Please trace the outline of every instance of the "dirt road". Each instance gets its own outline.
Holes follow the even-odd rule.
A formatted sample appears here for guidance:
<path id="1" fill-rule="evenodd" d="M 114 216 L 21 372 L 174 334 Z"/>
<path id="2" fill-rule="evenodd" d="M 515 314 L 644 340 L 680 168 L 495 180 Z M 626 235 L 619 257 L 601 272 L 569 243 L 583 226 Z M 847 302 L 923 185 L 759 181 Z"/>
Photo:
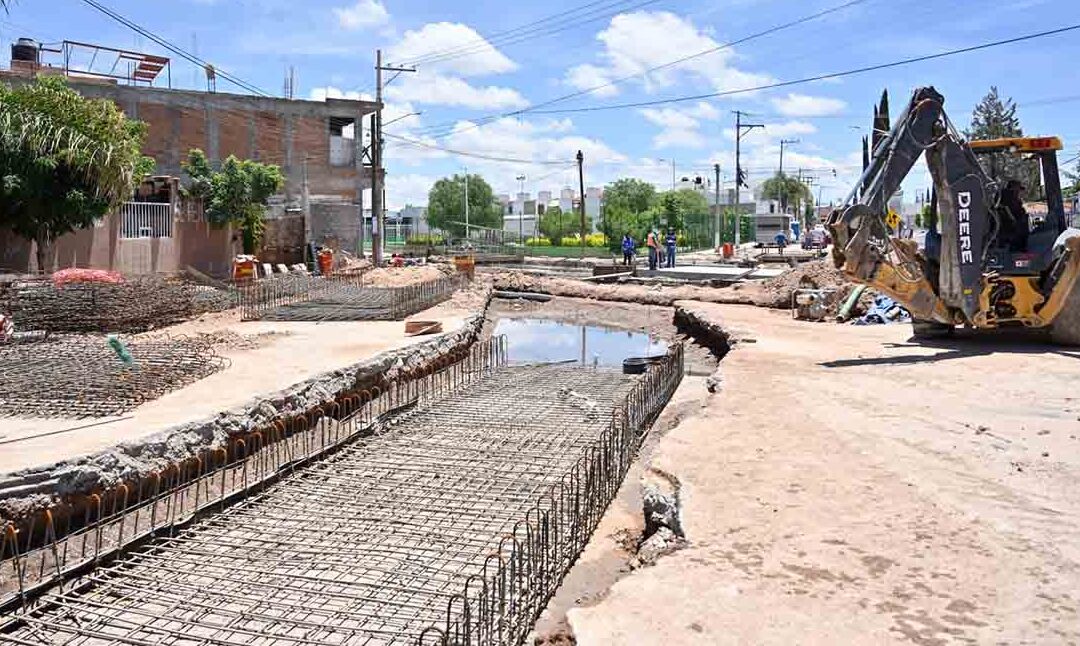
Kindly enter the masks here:
<path id="1" fill-rule="evenodd" d="M 1080 644 L 1080 353 L 1021 343 L 957 341 L 933 347 L 910 344 L 908 326 L 842 327 L 793 321 L 788 313 L 740 306 L 694 304 L 693 308 L 754 340 L 742 343 L 722 362 L 723 386 L 698 413 L 685 419 L 657 442 L 651 464 L 676 476 L 682 485 L 683 519 L 690 546 L 622 579 L 595 605 L 570 610 L 569 620 L 579 644 L 834 644 L 911 643 L 923 645 L 1010 643 Z"/>

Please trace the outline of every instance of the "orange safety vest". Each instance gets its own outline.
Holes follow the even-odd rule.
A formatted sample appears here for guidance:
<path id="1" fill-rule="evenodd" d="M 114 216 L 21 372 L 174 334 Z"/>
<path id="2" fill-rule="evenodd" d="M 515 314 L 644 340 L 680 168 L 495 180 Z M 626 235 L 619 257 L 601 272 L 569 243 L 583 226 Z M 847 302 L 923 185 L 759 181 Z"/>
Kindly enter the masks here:
<path id="1" fill-rule="evenodd" d="M 647 237 L 647 246 L 653 248 L 657 247 L 655 236 L 651 231 Z"/>

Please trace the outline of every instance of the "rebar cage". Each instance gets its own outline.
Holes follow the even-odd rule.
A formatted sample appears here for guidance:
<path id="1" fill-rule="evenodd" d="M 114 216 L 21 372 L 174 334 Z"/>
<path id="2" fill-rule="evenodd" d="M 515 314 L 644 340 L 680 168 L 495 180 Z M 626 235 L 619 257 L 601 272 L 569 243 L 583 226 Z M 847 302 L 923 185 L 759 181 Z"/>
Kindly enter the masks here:
<path id="1" fill-rule="evenodd" d="M 0 615 L 0 638 L 23 644 L 519 644 L 587 541 L 625 475 L 643 433 L 677 386 L 684 368 L 681 344 L 640 378 L 612 371 L 559 365 L 507 367 L 505 339 L 479 343 L 451 363 L 394 381 L 385 390 L 349 394 L 311 414 L 275 424 L 273 430 L 250 434 L 230 451 L 211 452 L 105 495 L 89 497 L 82 518 L 42 513 L 39 523 L 21 532 L 5 528 L 0 569 L 10 593 Z"/>
<path id="2" fill-rule="evenodd" d="M 326 276 L 286 275 L 251 282 L 240 287 L 239 296 L 242 320 L 317 321 L 399 320 L 448 299 L 462 284 L 462 277 L 446 277 L 401 287 L 380 287 L 367 284 L 364 273 Z"/>

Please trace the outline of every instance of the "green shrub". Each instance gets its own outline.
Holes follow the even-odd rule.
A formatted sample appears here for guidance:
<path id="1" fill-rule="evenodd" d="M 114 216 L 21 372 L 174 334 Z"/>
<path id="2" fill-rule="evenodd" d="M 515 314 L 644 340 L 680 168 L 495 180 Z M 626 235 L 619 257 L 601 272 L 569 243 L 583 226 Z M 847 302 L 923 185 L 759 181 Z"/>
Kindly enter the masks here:
<path id="1" fill-rule="evenodd" d="M 548 238 L 544 237 L 534 237 L 530 238 L 525 241 L 526 246 L 532 246 L 547 247 L 552 246 L 551 242 Z"/>
<path id="2" fill-rule="evenodd" d="M 427 246 L 436 246 L 445 244 L 445 239 L 442 235 L 436 234 L 414 234 L 407 237 L 405 241 L 406 245 Z"/>
<path id="3" fill-rule="evenodd" d="M 605 239 L 602 233 L 598 232 L 586 235 L 585 243 L 587 248 L 603 248 L 605 245 Z M 560 246 L 567 247 L 581 247 L 581 240 L 579 236 L 563 236 L 560 241 Z"/>

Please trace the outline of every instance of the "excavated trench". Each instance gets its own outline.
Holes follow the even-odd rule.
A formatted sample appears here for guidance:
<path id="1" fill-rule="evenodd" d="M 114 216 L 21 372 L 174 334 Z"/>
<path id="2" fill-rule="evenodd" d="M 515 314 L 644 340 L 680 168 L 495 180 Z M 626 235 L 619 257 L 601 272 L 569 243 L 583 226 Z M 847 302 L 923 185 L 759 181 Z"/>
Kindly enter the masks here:
<path id="1" fill-rule="evenodd" d="M 119 462 L 103 455 L 58 469 L 54 477 L 24 473 L 32 486 L 45 487 L 37 506 L 64 501 L 68 514 L 25 514 L 36 521 L 3 542 L 0 570 L 8 595 L 0 632 L 29 644 L 184 644 L 192 637 L 219 644 L 248 643 L 520 643 L 585 546 L 612 499 L 642 476 L 638 452 L 650 429 L 670 427 L 672 410 L 664 411 L 683 374 L 711 376 L 730 340 L 676 308 L 557 301 L 546 306 L 505 300 L 489 308 L 489 320 L 475 319 L 460 334 L 438 339 L 426 350 L 327 375 L 222 417 L 185 449 L 188 454 L 146 480 L 101 469 Z M 679 532 L 677 482 L 653 488 L 642 518 L 651 531 L 635 540 L 637 548 L 659 533 Z M 616 367 L 624 356 L 662 356 L 645 377 L 626 376 Z M 522 355 L 513 342 L 523 329 L 534 334 L 522 347 L 541 346 L 557 354 Z M 146 444 L 176 451 L 178 428 Z M 477 343 L 502 326 L 510 339 Z M 238 433 L 220 428 L 247 416 Z M 290 421 L 260 426 L 255 422 L 285 418 Z M 23 559 L 9 558 L 19 544 Z"/>

